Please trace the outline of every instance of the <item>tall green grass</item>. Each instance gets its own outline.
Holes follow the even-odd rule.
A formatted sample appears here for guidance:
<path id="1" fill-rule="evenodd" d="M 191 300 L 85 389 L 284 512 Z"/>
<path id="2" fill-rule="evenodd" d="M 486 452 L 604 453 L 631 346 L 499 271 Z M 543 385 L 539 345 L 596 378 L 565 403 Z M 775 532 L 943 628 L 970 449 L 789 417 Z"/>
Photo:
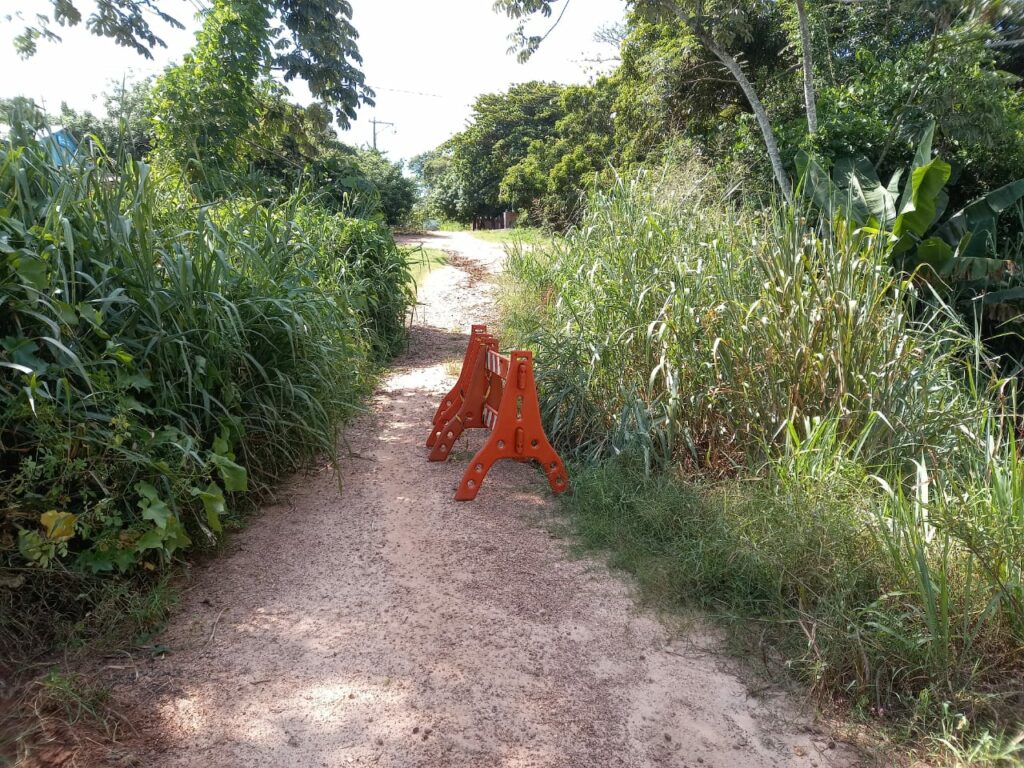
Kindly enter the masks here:
<path id="1" fill-rule="evenodd" d="M 1024 667 L 1024 609 L 1020 580 L 1024 561 L 1024 468 L 1012 426 L 1010 384 L 993 380 L 984 352 L 955 316 L 912 278 L 891 272 L 884 244 L 840 227 L 824 235 L 782 206 L 740 209 L 709 181 L 668 176 L 624 181 L 594 199 L 580 227 L 543 250 L 513 250 L 504 295 L 505 322 L 515 342 L 535 347 L 546 427 L 560 449 L 575 457 L 579 469 L 569 506 L 586 542 L 613 550 L 613 557 L 662 598 L 700 604 L 722 615 L 757 619 L 760 639 L 823 694 L 910 728 L 934 733 L 955 719 L 958 738 L 985 728 L 1020 729 Z"/>
<path id="2" fill-rule="evenodd" d="M 187 193 L 156 180 L 145 163 L 118 164 L 98 153 L 55 168 L 31 139 L 21 140 L 15 138 L 0 154 L 0 657 L 101 630 L 88 622 L 95 610 L 93 574 L 156 572 L 186 547 L 214 545 L 224 527 L 236 521 L 246 499 L 319 456 L 334 457 L 337 426 L 355 411 L 374 381 L 377 365 L 404 343 L 406 313 L 412 301 L 409 264 L 382 225 L 335 216 L 297 197 L 282 205 L 244 198 L 203 205 Z"/>

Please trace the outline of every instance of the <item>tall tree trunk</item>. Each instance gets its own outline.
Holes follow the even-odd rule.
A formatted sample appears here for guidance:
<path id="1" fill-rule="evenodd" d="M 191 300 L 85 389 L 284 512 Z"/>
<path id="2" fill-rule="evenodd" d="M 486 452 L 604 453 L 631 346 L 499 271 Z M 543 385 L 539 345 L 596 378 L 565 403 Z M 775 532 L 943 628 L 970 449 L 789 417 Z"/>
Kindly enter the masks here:
<path id="1" fill-rule="evenodd" d="M 739 85 L 754 113 L 760 128 L 776 181 L 787 202 L 792 202 L 792 194 L 789 179 L 785 172 L 770 120 L 753 84 L 746 75 L 737 60 L 720 46 L 699 22 L 680 14 L 700 41 L 714 54 L 730 73 Z"/>
<path id="2" fill-rule="evenodd" d="M 813 58 L 812 45 L 809 21 L 805 6 L 805 0 L 795 0 L 798 18 L 801 41 L 803 66 L 803 81 L 806 112 L 809 133 L 813 134 L 817 132 L 818 125 L 815 90 L 813 76 Z"/>

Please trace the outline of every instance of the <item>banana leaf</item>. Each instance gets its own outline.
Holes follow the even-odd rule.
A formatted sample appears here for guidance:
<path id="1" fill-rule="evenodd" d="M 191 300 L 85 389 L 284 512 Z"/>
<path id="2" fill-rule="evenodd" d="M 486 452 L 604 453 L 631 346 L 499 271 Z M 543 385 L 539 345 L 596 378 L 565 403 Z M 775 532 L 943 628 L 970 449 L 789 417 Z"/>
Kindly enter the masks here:
<path id="1" fill-rule="evenodd" d="M 906 185 L 901 200 L 900 212 L 893 224 L 893 233 L 904 242 L 904 235 L 912 235 L 920 239 L 933 226 L 948 202 L 948 197 L 944 196 L 943 189 L 951 174 L 951 166 L 940 159 L 936 158 L 913 169 L 910 184 Z"/>
<path id="2" fill-rule="evenodd" d="M 995 246 L 994 240 L 998 215 L 1024 197 L 1024 178 L 999 188 L 972 202 L 953 215 L 936 230 L 936 234 L 949 243 L 958 243 L 967 238 L 967 242 L 960 251 L 963 256 L 980 257 L 993 251 Z"/>

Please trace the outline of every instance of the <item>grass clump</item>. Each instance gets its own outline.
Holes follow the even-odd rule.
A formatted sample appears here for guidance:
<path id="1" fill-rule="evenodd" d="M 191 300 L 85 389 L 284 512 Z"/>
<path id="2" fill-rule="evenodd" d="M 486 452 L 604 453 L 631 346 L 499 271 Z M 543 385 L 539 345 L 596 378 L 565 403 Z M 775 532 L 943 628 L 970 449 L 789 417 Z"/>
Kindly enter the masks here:
<path id="1" fill-rule="evenodd" d="M 408 261 L 383 225 L 334 215 L 302 196 L 274 205 L 242 196 L 204 204 L 139 162 L 120 165 L 98 152 L 56 167 L 34 141 L 15 133 L 0 150 L 0 660 L 39 653 L 60 642 L 97 636 L 110 613 L 103 605 L 130 607 L 140 631 L 151 628 L 162 609 L 142 606 L 150 592 L 132 593 L 132 579 L 153 580 L 182 550 L 213 546 L 264 489 L 320 456 L 334 457 L 336 430 L 372 387 L 378 365 L 404 344 L 406 315 L 413 299 Z"/>
<path id="2" fill-rule="evenodd" d="M 552 238 L 551 234 L 543 229 L 534 227 L 519 227 L 507 229 L 495 230 L 473 230 L 473 236 L 491 243 L 508 244 L 519 244 L 529 246 L 538 246 L 548 244 Z"/>
<path id="3" fill-rule="evenodd" d="M 758 641 L 824 695 L 939 745 L 949 756 L 986 742 L 1003 748 L 1021 727 L 1024 632 L 1021 456 L 1014 432 L 1010 383 L 992 380 L 984 352 L 957 317 L 909 277 L 892 273 L 885 244 L 839 226 L 824 235 L 784 208 L 738 209 L 709 181 L 669 178 L 622 181 L 608 193 L 596 195 L 580 227 L 545 248 L 513 252 L 504 298 L 505 319 L 514 342 L 536 349 L 542 404 L 550 436 L 579 466 L 568 505 L 585 543 L 605 549 L 659 598 L 703 606 L 724 617 L 756 619 Z"/>

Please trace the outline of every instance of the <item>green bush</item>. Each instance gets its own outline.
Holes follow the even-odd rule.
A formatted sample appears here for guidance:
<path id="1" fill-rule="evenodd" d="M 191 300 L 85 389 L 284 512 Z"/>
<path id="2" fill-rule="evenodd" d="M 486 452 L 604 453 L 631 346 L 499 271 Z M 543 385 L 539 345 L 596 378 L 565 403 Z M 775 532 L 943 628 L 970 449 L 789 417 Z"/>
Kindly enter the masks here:
<path id="1" fill-rule="evenodd" d="M 973 416 L 982 407 L 959 386 L 966 372 L 958 362 L 974 345 L 948 313 L 921 305 L 914 284 L 892 276 L 883 246 L 848 232 L 822 239 L 798 226 L 789 214 L 773 208 L 744 211 L 722 201 L 700 175 L 698 183 L 622 181 L 607 194 L 598 194 L 578 230 L 541 253 L 519 252 L 511 258 L 512 277 L 546 304 L 543 314 L 532 310 L 528 299 L 524 312 L 510 318 L 514 332 L 542 346 L 549 356 L 541 373 L 554 440 L 588 457 L 601 458 L 637 449 L 651 462 L 680 460 L 698 467 L 725 468 L 761 458 L 763 445 L 783 443 L 785 425 L 837 414 L 844 434 L 859 435 L 870 425 L 866 448 L 876 456 L 891 451 L 912 460 L 923 445 L 944 455 L 957 448 L 954 425 Z"/>
<path id="2" fill-rule="evenodd" d="M 1014 728 L 1020 720 L 1015 697 L 1024 667 L 1024 535 L 1024 466 L 1008 417 L 1012 404 L 992 399 L 985 353 L 955 315 L 912 279 L 893 275 L 884 243 L 840 228 L 823 237 L 787 208 L 736 210 L 703 175 L 624 181 L 607 194 L 597 195 L 578 229 L 549 247 L 516 251 L 510 261 L 503 311 L 512 342 L 536 349 L 544 421 L 554 441 L 581 465 L 568 504 L 586 542 L 613 550 L 613 557 L 659 596 L 709 607 L 725 616 L 757 617 L 769 643 L 817 689 L 869 712 L 899 713 L 912 726 L 936 730 L 953 715 L 972 727 L 954 729 L 957 739 L 993 723 Z"/>
<path id="3" fill-rule="evenodd" d="M 383 225 L 343 219 L 294 200 L 278 208 L 243 199 L 203 207 L 187 195 L 168 192 L 141 162 L 120 167 L 101 155 L 87 156 L 68 168 L 53 168 L 34 143 L 15 140 L 0 151 L 0 570 L 0 647 L 51 637 L 59 617 L 38 608 L 48 587 L 78 583 L 90 573 L 157 571 L 184 548 L 214 544 L 248 492 L 257 493 L 319 455 L 334 456 L 336 429 L 371 388 L 377 364 L 403 341 L 406 312 L 411 302 L 409 265 Z M 90 607 L 67 596 L 69 614 L 83 615 Z"/>

